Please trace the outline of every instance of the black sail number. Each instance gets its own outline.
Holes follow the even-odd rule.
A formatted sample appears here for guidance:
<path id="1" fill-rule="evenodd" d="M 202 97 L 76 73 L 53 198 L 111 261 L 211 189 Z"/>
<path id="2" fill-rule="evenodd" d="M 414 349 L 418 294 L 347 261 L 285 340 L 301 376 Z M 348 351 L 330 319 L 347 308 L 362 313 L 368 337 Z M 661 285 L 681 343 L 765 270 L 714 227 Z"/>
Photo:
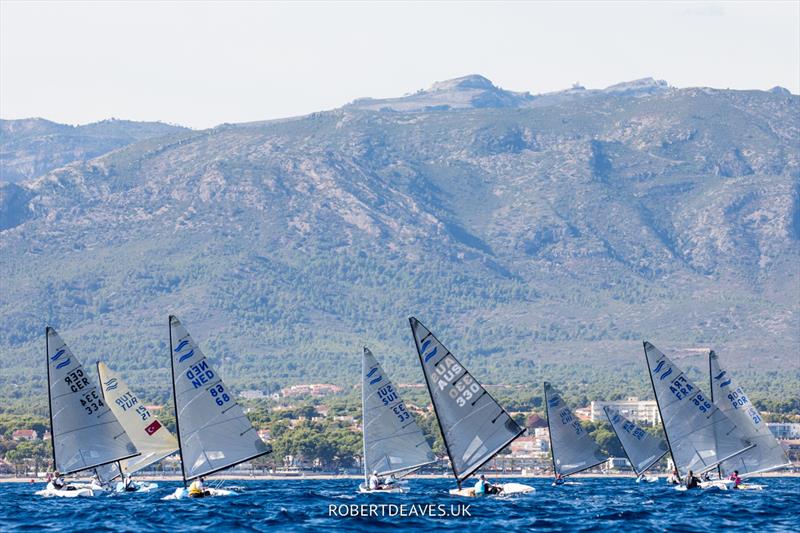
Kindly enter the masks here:
<path id="1" fill-rule="evenodd" d="M 93 390 L 84 394 L 80 398 L 80 402 L 82 406 L 86 409 L 87 413 L 91 415 L 98 411 L 102 407 L 104 407 L 104 404 L 102 400 L 98 395 L 96 390 Z"/>

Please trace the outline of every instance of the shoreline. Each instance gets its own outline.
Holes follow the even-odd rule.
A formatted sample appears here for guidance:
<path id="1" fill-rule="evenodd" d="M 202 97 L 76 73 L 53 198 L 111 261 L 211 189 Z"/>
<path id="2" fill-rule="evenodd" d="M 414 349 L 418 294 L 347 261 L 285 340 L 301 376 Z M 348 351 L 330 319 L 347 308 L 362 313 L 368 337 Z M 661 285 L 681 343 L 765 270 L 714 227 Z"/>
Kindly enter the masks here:
<path id="1" fill-rule="evenodd" d="M 273 481 L 312 480 L 333 480 L 337 479 L 350 480 L 362 480 L 364 476 L 353 474 L 319 474 L 310 473 L 294 475 L 266 474 L 251 475 L 229 474 L 209 476 L 208 480 L 245 481 Z M 553 475 L 545 474 L 529 474 L 531 475 L 486 473 L 486 477 L 490 479 L 552 479 Z M 136 480 L 156 482 L 162 481 L 167 482 L 180 482 L 184 480 L 178 475 L 133 475 Z M 44 483 L 46 478 L 1 476 L 0 483 Z M 577 478 L 636 478 L 633 473 L 615 473 L 613 474 L 578 474 L 568 477 Z M 422 474 L 409 476 L 403 479 L 452 479 L 453 475 L 445 474 Z M 800 477 L 800 473 L 785 472 L 787 473 L 766 473 L 756 477 L 765 478 Z M 667 477 L 668 473 L 657 474 L 657 478 Z M 78 479 L 88 479 L 88 477 L 79 477 Z"/>

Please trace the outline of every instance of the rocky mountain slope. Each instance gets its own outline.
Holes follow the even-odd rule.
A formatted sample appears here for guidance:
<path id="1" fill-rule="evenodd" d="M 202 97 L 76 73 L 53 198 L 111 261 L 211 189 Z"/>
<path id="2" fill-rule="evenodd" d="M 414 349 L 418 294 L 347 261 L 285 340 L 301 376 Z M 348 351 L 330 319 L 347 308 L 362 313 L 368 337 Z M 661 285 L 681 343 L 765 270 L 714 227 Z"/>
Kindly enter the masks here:
<path id="1" fill-rule="evenodd" d="M 239 386 L 267 389 L 302 381 L 358 382 L 360 345 L 367 343 L 400 381 L 420 381 L 406 319 L 412 313 L 431 328 L 484 382 L 536 385 L 545 377 L 565 381 L 578 392 L 599 381 L 624 382 L 631 393 L 647 394 L 640 340 L 646 339 L 681 357 L 711 346 L 767 389 L 779 374 L 797 379 L 800 285 L 800 97 L 781 92 L 678 89 L 648 79 L 594 91 L 578 88 L 546 95 L 507 92 L 476 75 L 436 84 L 428 91 L 390 100 L 360 100 L 336 110 L 288 120 L 247 123 L 148 138 L 0 190 L 0 251 L 5 266 L 0 300 L 0 389 L 17 393 L 44 386 L 43 330 L 49 323 L 86 359 L 101 358 L 164 396 L 168 386 L 167 314 L 176 313 Z"/>
<path id="2" fill-rule="evenodd" d="M 135 122 L 123 120 L 108 120 L 96 123 L 78 126 L 60 124 L 39 118 L 15 120 L 0 120 L 0 182 L 17 182 L 36 177 L 72 162 L 88 160 L 143 139 L 168 135 L 184 130 L 184 128 L 161 123 Z"/>

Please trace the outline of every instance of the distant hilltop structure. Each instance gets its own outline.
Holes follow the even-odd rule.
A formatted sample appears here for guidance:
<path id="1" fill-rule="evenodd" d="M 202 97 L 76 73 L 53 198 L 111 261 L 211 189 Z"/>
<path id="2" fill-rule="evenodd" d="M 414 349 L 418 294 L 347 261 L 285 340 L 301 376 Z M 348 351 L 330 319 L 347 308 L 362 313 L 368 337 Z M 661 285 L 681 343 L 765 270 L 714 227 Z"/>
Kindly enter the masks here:
<path id="1" fill-rule="evenodd" d="M 340 387 L 332 384 L 304 384 L 302 385 L 295 385 L 281 389 L 281 396 L 288 397 L 300 397 L 305 396 L 318 397 L 322 397 L 340 393 L 344 390 Z"/>

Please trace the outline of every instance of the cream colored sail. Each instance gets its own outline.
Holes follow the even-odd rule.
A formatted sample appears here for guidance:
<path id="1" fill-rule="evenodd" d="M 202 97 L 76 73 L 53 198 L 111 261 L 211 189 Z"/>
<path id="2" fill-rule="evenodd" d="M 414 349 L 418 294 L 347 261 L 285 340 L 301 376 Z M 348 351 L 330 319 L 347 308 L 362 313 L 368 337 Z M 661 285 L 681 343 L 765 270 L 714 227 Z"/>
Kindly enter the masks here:
<path id="1" fill-rule="evenodd" d="M 123 473 L 127 474 L 135 472 L 157 462 L 178 450 L 178 443 L 176 439 L 159 420 L 148 411 L 135 394 L 126 384 L 117 373 L 113 371 L 103 362 L 98 362 L 97 367 L 100 378 L 103 397 L 111 410 L 139 451 L 141 455 L 120 462 L 120 466 Z"/>

